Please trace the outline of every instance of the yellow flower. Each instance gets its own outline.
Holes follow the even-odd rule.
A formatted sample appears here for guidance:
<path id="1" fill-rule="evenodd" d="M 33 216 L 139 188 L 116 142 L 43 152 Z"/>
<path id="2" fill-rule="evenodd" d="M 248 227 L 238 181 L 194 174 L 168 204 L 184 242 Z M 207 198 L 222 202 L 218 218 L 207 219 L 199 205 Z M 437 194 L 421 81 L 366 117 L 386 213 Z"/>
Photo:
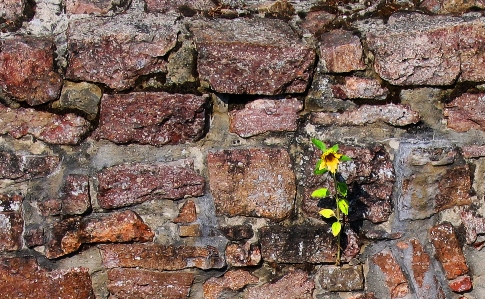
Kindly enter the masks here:
<path id="1" fill-rule="evenodd" d="M 332 173 L 336 173 L 336 172 L 338 168 L 338 164 L 340 163 L 340 159 L 342 156 L 342 154 L 337 153 L 335 149 L 334 148 L 330 148 L 323 152 L 321 156 L 321 162 L 319 168 L 319 170 L 327 169 Z"/>

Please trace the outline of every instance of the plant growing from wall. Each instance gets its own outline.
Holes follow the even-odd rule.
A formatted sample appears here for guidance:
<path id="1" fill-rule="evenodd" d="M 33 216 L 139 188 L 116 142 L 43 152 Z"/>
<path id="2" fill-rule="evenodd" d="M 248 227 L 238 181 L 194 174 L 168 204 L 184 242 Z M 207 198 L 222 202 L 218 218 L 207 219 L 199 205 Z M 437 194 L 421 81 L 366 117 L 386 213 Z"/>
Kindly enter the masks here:
<path id="1" fill-rule="evenodd" d="M 329 148 L 320 140 L 312 138 L 312 142 L 322 153 L 320 158 L 317 163 L 313 174 L 322 175 L 328 172 L 333 179 L 334 187 L 333 195 L 327 188 L 320 188 L 312 192 L 311 196 L 318 199 L 330 197 L 333 197 L 336 205 L 334 209 L 325 208 L 319 211 L 319 214 L 323 217 L 334 221 L 332 224 L 332 233 L 337 239 L 337 251 L 336 264 L 340 266 L 341 254 L 341 234 L 345 219 L 349 212 L 349 204 L 347 199 L 348 191 L 348 186 L 338 173 L 338 167 L 341 162 L 350 161 L 351 158 L 338 152 L 338 143 Z"/>

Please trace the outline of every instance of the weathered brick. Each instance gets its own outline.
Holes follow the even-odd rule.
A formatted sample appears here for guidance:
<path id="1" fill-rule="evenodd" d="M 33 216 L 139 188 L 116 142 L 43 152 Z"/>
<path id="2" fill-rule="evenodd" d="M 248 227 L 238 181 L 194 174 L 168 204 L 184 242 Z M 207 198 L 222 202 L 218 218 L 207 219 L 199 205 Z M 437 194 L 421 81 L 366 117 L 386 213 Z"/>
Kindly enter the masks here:
<path id="1" fill-rule="evenodd" d="M 161 12 L 176 11 L 180 12 L 185 15 L 189 14 L 191 15 L 201 11 L 208 11 L 211 9 L 216 8 L 216 4 L 210 0 L 146 0 L 146 10 L 151 13 L 155 12 Z"/>
<path id="2" fill-rule="evenodd" d="M 166 61 L 160 58 L 164 56 L 175 46 L 179 29 L 175 15 L 137 14 L 121 14 L 113 18 L 100 17 L 88 19 L 75 19 L 70 22 L 67 33 L 68 41 L 69 62 L 65 77 L 74 81 L 85 81 L 102 83 L 116 90 L 123 90 L 134 86 L 135 82 L 139 76 L 155 73 L 166 72 Z"/>
<path id="3" fill-rule="evenodd" d="M 451 280 L 461 275 L 468 273 L 468 267 L 461 247 L 456 235 L 453 226 L 447 222 L 446 223 L 442 223 L 433 227 L 429 231 L 429 237 L 436 251 L 436 258 L 442 265 L 446 275 L 447 279 Z"/>
<path id="4" fill-rule="evenodd" d="M 6 179 L 18 181 L 30 180 L 31 179 L 45 177 L 53 172 L 59 164 L 60 160 L 59 156 L 47 155 L 19 155 L 7 150 L 0 150 L 0 179 Z"/>
<path id="5" fill-rule="evenodd" d="M 64 189 L 65 194 L 62 198 L 62 213 L 71 215 L 82 214 L 91 208 L 91 203 L 89 193 L 89 177 L 86 175 L 72 174 L 67 177 Z"/>
<path id="6" fill-rule="evenodd" d="M 321 268 L 319 272 L 320 276 L 319 280 L 321 287 L 330 291 L 347 291 L 345 292 L 352 291 L 363 290 L 364 286 L 364 277 L 362 265 L 357 265 L 355 266 L 346 266 L 342 267 L 338 266 L 325 266 Z"/>
<path id="7" fill-rule="evenodd" d="M 474 158 L 485 157 L 485 146 L 483 145 L 465 145 L 461 147 L 462 153 L 464 158 L 468 159 L 469 158 Z"/>
<path id="8" fill-rule="evenodd" d="M 204 283 L 203 288 L 204 299 L 219 299 L 221 294 L 225 291 L 229 290 L 236 291 L 241 289 L 250 284 L 255 284 L 260 280 L 249 272 L 244 270 L 228 270 L 223 276 L 219 277 L 212 277 Z"/>
<path id="9" fill-rule="evenodd" d="M 245 105 L 244 109 L 229 111 L 230 123 L 230 131 L 237 134 L 242 137 L 249 137 L 267 132 L 290 131 L 296 131 L 297 127 L 298 112 L 302 110 L 303 105 L 299 100 L 292 98 L 293 99 L 271 100 L 256 100 Z"/>
<path id="10" fill-rule="evenodd" d="M 333 94 L 336 98 L 345 99 L 372 99 L 383 100 L 387 98 L 388 92 L 387 88 L 381 86 L 378 80 L 368 78 L 350 77 L 345 77 L 343 84 L 334 84 L 331 86 Z"/>
<path id="11" fill-rule="evenodd" d="M 258 265 L 261 261 L 261 252 L 259 246 L 255 244 L 249 243 L 251 242 L 247 242 L 243 244 L 236 243 L 232 243 L 227 246 L 225 252 L 226 260 L 228 265 L 234 267 L 239 267 L 254 266 Z"/>
<path id="12" fill-rule="evenodd" d="M 485 234 L 485 219 L 481 215 L 477 215 L 474 211 L 466 210 L 461 213 L 461 217 L 465 230 L 466 243 L 471 244 L 475 243 L 479 234 Z"/>
<path id="13" fill-rule="evenodd" d="M 101 252 L 104 266 L 108 268 L 116 268 L 120 267 L 129 268 L 133 268 L 137 267 L 152 270 L 179 270 L 194 267 L 202 269 L 221 268 L 225 265 L 224 259 L 221 253 L 215 247 L 211 246 L 200 247 L 196 246 L 168 246 L 151 243 L 143 244 L 114 244 L 100 245 Z"/>
<path id="14" fill-rule="evenodd" d="M 31 225 L 26 225 L 24 232 L 24 238 L 25 244 L 27 247 L 31 247 L 44 245 L 45 239 L 44 228 L 37 224 L 29 224 Z"/>
<path id="15" fill-rule="evenodd" d="M 211 21 L 199 21 L 191 22 L 190 29 L 194 33 L 198 54 L 197 68 L 201 80 L 208 81 L 213 90 L 224 93 L 273 95 L 287 93 L 301 93 L 305 91 L 312 73 L 316 55 L 314 50 L 303 44 L 287 24 L 280 20 L 255 18 L 249 19 L 240 18 L 233 20 L 218 19 Z M 253 32 L 258 32 L 257 36 Z"/>
<path id="16" fill-rule="evenodd" d="M 155 145 L 174 144 L 198 140 L 203 136 L 206 123 L 206 97 L 187 94 L 170 94 L 163 92 L 136 92 L 125 94 L 104 95 L 101 102 L 99 125 L 94 135 L 96 139 L 106 139 L 116 143 L 135 143 Z"/>
<path id="17" fill-rule="evenodd" d="M 0 265 L 0 292 L 5 299 L 29 298 L 61 298 L 84 299 L 93 299 L 95 298 L 89 273 L 87 268 L 75 268 L 49 271 L 39 266 L 34 258 L 25 257 L 27 258 L 0 258 Z"/>
<path id="18" fill-rule="evenodd" d="M 314 34 L 318 34 L 318 32 L 323 31 L 325 27 L 326 26 L 330 24 L 336 17 L 336 15 L 329 13 L 325 11 L 310 11 L 306 16 L 300 25 L 303 28 L 307 30 L 311 33 Z"/>
<path id="19" fill-rule="evenodd" d="M 52 103 L 51 106 L 56 109 L 65 110 L 75 110 L 86 115 L 87 120 L 94 120 L 98 114 L 99 105 L 102 95 L 102 90 L 95 84 L 84 82 L 75 82 L 65 81 L 61 92 L 59 100 Z"/>
<path id="20" fill-rule="evenodd" d="M 110 209 L 137 204 L 156 198 L 170 199 L 174 200 L 183 198 L 186 196 L 199 196 L 203 195 L 205 182 L 203 177 L 197 174 L 193 169 L 193 161 L 189 160 L 180 160 L 175 162 L 163 163 L 139 164 L 123 164 L 107 168 L 101 171 L 98 175 L 98 202 L 101 207 L 105 209 Z"/>
<path id="21" fill-rule="evenodd" d="M 31 135 L 47 143 L 54 144 L 78 144 L 82 138 L 88 131 L 90 125 L 89 122 L 82 118 L 73 114 L 58 115 L 47 112 L 39 111 L 29 108 L 21 108 L 15 109 L 9 108 L 0 104 L 0 134 L 8 134 L 15 138 L 20 138 L 27 135 Z"/>
<path id="22" fill-rule="evenodd" d="M 104 215 L 93 215 L 84 218 L 78 217 L 68 218 L 60 221 L 54 224 L 50 232 L 50 238 L 46 245 L 46 257 L 50 259 L 55 258 L 77 251 L 83 243 L 122 242 L 140 242 L 151 241 L 155 235 L 151 230 L 135 212 L 127 210 L 122 212 L 116 212 Z"/>
<path id="23" fill-rule="evenodd" d="M 451 102 L 446 104 L 443 112 L 446 119 L 447 119 L 447 127 L 459 132 L 465 132 L 474 129 L 485 131 L 485 100 L 484 102 L 485 94 L 474 94 L 466 93 L 456 98 Z"/>
<path id="24" fill-rule="evenodd" d="M 114 2 L 110 0 L 66 0 L 65 4 L 66 8 L 66 12 L 69 14 L 83 14 L 102 15 L 106 15 L 112 11 L 120 12 L 125 11 L 128 6 L 131 2 L 130 0 L 123 0 Z"/>
<path id="25" fill-rule="evenodd" d="M 288 227 L 278 226 L 269 226 L 260 229 L 260 238 L 262 258 L 266 261 L 280 263 L 318 263 L 335 262 L 337 249 L 336 238 L 333 237 L 328 226 L 319 227 L 297 226 Z"/>
<path id="26" fill-rule="evenodd" d="M 0 3 L 0 11 L 2 14 L 2 19 L 0 22 L 0 30 L 5 28 L 9 29 L 14 27 L 18 25 L 24 16 L 24 12 L 27 2 L 28 1 L 22 0 L 5 0 Z"/>
<path id="27" fill-rule="evenodd" d="M 471 277 L 467 275 L 463 276 L 461 276 L 449 281 L 449 285 L 451 290 L 458 293 L 469 291 L 473 288 L 473 283 L 472 285 Z"/>
<path id="28" fill-rule="evenodd" d="M 225 235 L 225 237 L 232 241 L 237 241 L 252 238 L 254 234 L 253 230 L 251 226 L 246 224 L 247 225 L 245 225 L 224 226 L 219 228 L 221 232 Z"/>
<path id="29" fill-rule="evenodd" d="M 172 221 L 175 223 L 189 223 L 193 222 L 197 220 L 197 216 L 196 205 L 194 201 L 192 200 L 188 200 L 188 201 L 184 203 L 180 210 L 178 216 Z"/>
<path id="30" fill-rule="evenodd" d="M 273 283 L 270 283 L 259 286 L 249 287 L 247 290 L 247 299 L 263 299 L 268 298 L 291 299 L 297 298 L 306 299 L 311 299 L 313 290 L 315 288 L 315 284 L 308 274 L 300 270 L 296 270 L 287 274 L 277 281 Z"/>
<path id="31" fill-rule="evenodd" d="M 291 167 L 291 162 L 287 151 L 282 149 L 257 148 L 249 149 L 225 150 L 207 154 L 207 160 L 211 192 L 214 198 L 217 215 L 238 216 L 255 216 L 268 218 L 275 221 L 279 221 L 288 217 L 293 209 L 295 193 L 296 193 L 295 177 Z"/>
<path id="32" fill-rule="evenodd" d="M 11 251 L 20 250 L 22 247 L 22 235 L 24 223 L 22 215 L 22 206 L 23 198 L 19 195 L 14 195 L 0 194 L 0 251 Z"/>
<path id="33" fill-rule="evenodd" d="M 109 269 L 107 272 L 109 281 L 107 286 L 110 293 L 118 298 L 133 299 L 147 299 L 170 298 L 184 298 L 188 297 L 194 277 L 194 273 L 160 272 L 138 269 L 121 269 Z"/>
<path id="34" fill-rule="evenodd" d="M 311 114 L 311 121 L 317 124 L 327 126 L 359 126 L 381 122 L 387 123 L 394 126 L 404 126 L 418 123 L 420 119 L 418 112 L 414 111 L 407 105 L 402 105 L 388 104 L 379 106 L 371 105 L 363 105 L 356 109 L 352 110 L 348 110 L 341 113 L 315 112 Z"/>
<path id="35" fill-rule="evenodd" d="M 62 79 L 60 74 L 54 71 L 54 46 L 52 40 L 30 37 L 16 37 L 14 38 L 0 40 L 0 85 L 6 97 L 10 97 L 18 101 L 24 101 L 31 105 L 39 105 L 57 99 L 62 86 Z"/>
<path id="36" fill-rule="evenodd" d="M 179 230 L 179 236 L 182 237 L 196 237 L 201 236 L 201 231 L 200 224 L 189 224 L 185 225 L 180 225 L 178 226 Z"/>
<path id="37" fill-rule="evenodd" d="M 433 13 L 441 14 L 460 13 L 464 13 L 471 10 L 473 8 L 481 8 L 481 9 L 485 8 L 485 2 L 482 0 L 463 1 L 463 0 L 456 1 L 450 0 L 424 0 L 419 6 L 428 10 Z"/>
<path id="38" fill-rule="evenodd" d="M 423 247 L 418 239 L 409 239 L 411 240 L 398 242 L 396 246 L 403 259 L 403 266 L 410 277 L 410 282 L 417 298 L 429 298 L 444 299 L 446 298 L 441 285 L 440 285 L 432 267 L 429 254 L 425 252 Z"/>
<path id="39" fill-rule="evenodd" d="M 319 37 L 320 41 L 320 53 L 324 71 L 334 73 L 343 73 L 358 70 L 362 70 L 366 68 L 366 66 L 363 62 L 363 49 L 359 37 L 354 35 L 348 31 L 338 29 L 323 34 Z"/>
<path id="40" fill-rule="evenodd" d="M 392 299 L 403 298 L 410 293 L 409 285 L 407 280 L 403 273 L 402 269 L 394 256 L 390 250 L 384 249 L 372 257 L 372 262 L 381 270 L 384 275 L 386 285 L 389 290 L 390 298 Z"/>

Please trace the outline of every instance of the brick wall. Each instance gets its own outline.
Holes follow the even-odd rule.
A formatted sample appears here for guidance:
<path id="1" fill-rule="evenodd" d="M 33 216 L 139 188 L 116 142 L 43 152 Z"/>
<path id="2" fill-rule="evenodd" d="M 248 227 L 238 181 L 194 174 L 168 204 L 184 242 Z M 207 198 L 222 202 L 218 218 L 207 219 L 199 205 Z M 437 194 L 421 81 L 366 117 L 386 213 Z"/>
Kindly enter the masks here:
<path id="1" fill-rule="evenodd" d="M 3 298 L 293 298 L 343 299 L 428 298 L 473 299 L 485 298 L 482 246 L 485 241 L 485 22 L 483 1 L 426 0 L 422 1 L 345 1 L 125 0 L 116 2 L 101 0 L 7 0 L 0 2 L 0 293 Z M 334 266 L 337 243 L 328 224 L 318 214 L 322 203 L 309 196 L 314 189 L 331 185 L 329 178 L 312 174 L 320 154 L 310 141 L 318 137 L 328 145 L 339 144 L 341 152 L 353 159 L 339 168 L 350 188 L 350 215 L 342 238 L 343 266 Z"/>

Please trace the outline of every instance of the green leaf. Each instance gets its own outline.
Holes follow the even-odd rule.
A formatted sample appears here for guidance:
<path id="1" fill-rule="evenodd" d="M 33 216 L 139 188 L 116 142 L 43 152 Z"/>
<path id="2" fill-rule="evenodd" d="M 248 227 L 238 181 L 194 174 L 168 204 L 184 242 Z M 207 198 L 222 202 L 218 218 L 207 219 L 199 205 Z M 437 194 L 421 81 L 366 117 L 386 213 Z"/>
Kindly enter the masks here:
<path id="1" fill-rule="evenodd" d="M 334 151 L 336 154 L 338 152 L 339 148 L 338 144 L 334 144 L 336 145 L 333 145 L 330 149 Z"/>
<path id="2" fill-rule="evenodd" d="M 341 229 L 341 223 L 337 221 L 332 224 L 332 232 L 334 236 L 336 236 L 340 233 Z"/>
<path id="3" fill-rule="evenodd" d="M 340 157 L 340 161 L 350 161 L 353 160 L 349 157 L 345 155 L 343 155 Z"/>
<path id="4" fill-rule="evenodd" d="M 318 198 L 322 198 L 327 197 L 329 193 L 327 188 L 320 188 L 312 192 L 311 197 Z"/>
<path id="5" fill-rule="evenodd" d="M 326 151 L 326 145 L 321 141 L 315 138 L 312 138 L 311 140 L 314 145 L 322 151 Z"/>
<path id="6" fill-rule="evenodd" d="M 349 204 L 347 200 L 346 199 L 342 199 L 338 201 L 338 207 L 343 214 L 348 215 L 349 209 Z"/>
<path id="7" fill-rule="evenodd" d="M 322 216 L 326 218 L 336 217 L 335 216 L 335 214 L 333 210 L 329 209 L 323 209 L 318 213 Z"/>
<path id="8" fill-rule="evenodd" d="M 348 192 L 348 187 L 346 183 L 344 182 L 337 182 L 337 189 L 340 194 L 345 197 L 347 196 Z"/>
<path id="9" fill-rule="evenodd" d="M 319 175 L 326 173 L 328 171 L 327 168 L 321 169 L 321 170 L 319 169 L 322 162 L 322 161 L 320 158 L 317 162 L 314 172 L 314 174 Z"/>

